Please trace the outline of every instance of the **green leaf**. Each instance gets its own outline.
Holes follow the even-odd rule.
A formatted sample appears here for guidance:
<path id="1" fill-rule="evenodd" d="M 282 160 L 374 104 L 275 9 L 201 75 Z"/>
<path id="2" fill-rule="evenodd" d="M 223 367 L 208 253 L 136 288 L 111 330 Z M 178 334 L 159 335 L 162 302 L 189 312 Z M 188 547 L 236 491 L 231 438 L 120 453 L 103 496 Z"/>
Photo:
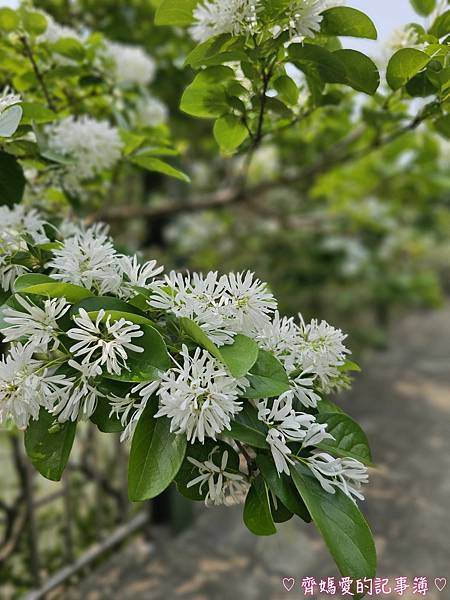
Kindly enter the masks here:
<path id="1" fill-rule="evenodd" d="M 122 318 L 135 324 L 142 325 L 154 326 L 156 324 L 146 317 L 142 315 L 135 313 L 125 312 L 117 310 L 107 310 L 106 308 L 104 317 L 105 321 L 109 316 L 112 321 L 116 321 Z M 93 311 L 88 313 L 92 320 L 97 318 L 99 311 Z"/>
<path id="2" fill-rule="evenodd" d="M 215 448 L 219 449 L 212 456 L 212 462 L 219 467 L 221 466 L 221 460 L 224 452 L 228 451 L 228 460 L 226 470 L 230 472 L 239 473 L 239 456 L 231 446 L 221 441 L 217 441 L 206 438 L 204 444 L 198 442 L 188 445 L 185 458 L 181 467 L 175 478 L 175 482 L 180 493 L 187 498 L 194 501 L 204 501 L 208 490 L 208 486 L 204 484 L 201 493 L 198 485 L 188 487 L 189 482 L 198 477 L 199 471 L 197 467 L 187 459 L 189 457 L 193 458 L 200 462 L 204 462 L 210 459 L 211 454 Z"/>
<path id="3" fill-rule="evenodd" d="M 78 40 L 74 38 L 70 37 L 59 38 L 55 43 L 54 42 L 51 46 L 52 51 L 56 53 L 69 58 L 76 61 L 82 61 L 84 58 L 86 53 L 83 44 Z"/>
<path id="4" fill-rule="evenodd" d="M 331 554 L 343 576 L 348 576 L 354 580 L 374 577 L 376 573 L 376 550 L 370 529 L 364 517 L 352 500 L 339 489 L 334 495 L 324 491 L 317 480 L 304 465 L 297 464 L 291 467 L 292 478 L 315 524 L 319 530 L 327 545 Z M 353 598 L 362 598 L 362 594 Z"/>
<path id="5" fill-rule="evenodd" d="M 128 485 L 129 497 L 131 501 L 143 501 L 156 497 L 168 487 L 177 474 L 182 464 L 186 451 L 187 441 L 185 435 L 177 435 L 170 432 L 170 420 L 165 417 L 153 418 L 158 409 L 158 400 L 154 396 L 138 422 L 133 438 L 130 452 L 128 478 Z"/>
<path id="6" fill-rule="evenodd" d="M 4 31 L 9 32 L 14 31 L 18 27 L 19 23 L 19 18 L 17 14 L 13 9 L 5 7 L 6 8 L 0 8 L 0 29 Z"/>
<path id="7" fill-rule="evenodd" d="M 273 87 L 278 93 L 278 98 L 285 103 L 290 106 L 294 106 L 297 104 L 299 96 L 299 89 L 295 82 L 287 75 L 282 75 L 273 82 Z"/>
<path id="8" fill-rule="evenodd" d="M 6 205 L 10 206 L 21 201 L 25 187 L 26 182 L 22 168 L 14 156 L 0 150 L 0 205 Z"/>
<path id="9" fill-rule="evenodd" d="M 345 414 L 343 410 L 333 402 L 323 398 L 318 402 L 317 406 L 319 414 L 334 413 Z"/>
<path id="10" fill-rule="evenodd" d="M 375 63 L 368 57 L 360 52 L 349 49 L 342 49 L 334 52 L 333 55 L 340 60 L 341 64 L 345 67 L 346 75 L 343 83 L 345 83 L 354 89 L 370 95 L 374 95 L 378 88 L 380 83 L 380 77 L 378 69 Z"/>
<path id="11" fill-rule="evenodd" d="M 300 68 L 307 76 L 313 77 L 317 77 L 325 83 L 343 83 L 346 79 L 346 70 L 343 64 L 337 57 L 335 52 L 330 52 L 322 47 L 310 44 L 291 44 L 288 50 L 289 56 L 294 64 Z"/>
<path id="12" fill-rule="evenodd" d="M 58 423 L 57 418 L 41 407 L 38 420 L 31 420 L 24 434 L 26 452 L 36 470 L 46 478 L 58 482 L 61 478 L 70 455 L 75 436 L 76 428 L 76 422 Z"/>
<path id="13" fill-rule="evenodd" d="M 336 7 L 326 10 L 322 13 L 323 19 L 321 25 L 321 33 L 326 35 L 345 36 L 364 38 L 375 40 L 377 39 L 377 31 L 375 26 L 371 19 L 364 13 L 353 8 L 341 6 L 343 7 Z"/>
<path id="14" fill-rule="evenodd" d="M 27 32 L 35 35 L 39 35 L 43 33 L 47 30 L 47 20 L 45 16 L 41 13 L 36 11 L 26 10 L 21 10 L 22 21 L 24 28 Z"/>
<path id="15" fill-rule="evenodd" d="M 327 423 L 327 427 L 326 431 L 332 435 L 335 439 L 327 439 L 316 445 L 321 449 L 339 457 L 349 457 L 358 460 L 367 465 L 372 465 L 372 460 L 371 453 L 367 437 L 363 430 L 355 421 L 345 414 L 333 412 L 331 413 L 320 413 L 317 417 L 318 423 Z"/>
<path id="16" fill-rule="evenodd" d="M 268 430 L 267 426 L 258 419 L 257 409 L 249 403 L 245 402 L 242 409 L 231 423 L 231 430 L 226 434 L 230 437 L 234 439 L 250 445 L 257 448 L 265 449 L 269 446 L 266 441 Z"/>
<path id="17" fill-rule="evenodd" d="M 245 376 L 257 361 L 259 349 L 255 341 L 243 335 L 239 334 L 234 337 L 233 343 L 222 346 L 219 350 L 222 362 L 227 366 L 230 372 L 234 377 L 239 378 Z"/>
<path id="18" fill-rule="evenodd" d="M 48 108 L 44 105 L 36 102 L 23 102 L 22 105 L 23 110 L 22 125 L 30 125 L 33 123 L 39 124 L 43 124 L 51 122 L 55 120 L 55 113 Z"/>
<path id="19" fill-rule="evenodd" d="M 212 66 L 200 72 L 186 89 L 183 94 L 180 104 L 180 109 L 188 114 L 201 118 L 217 118 L 221 116 L 229 110 L 224 82 L 235 76 L 234 72 L 231 68 L 223 66 Z"/>
<path id="20" fill-rule="evenodd" d="M 60 298 L 64 297 L 68 302 L 73 303 L 92 296 L 92 292 L 83 287 L 68 283 L 58 282 L 49 277 L 45 282 L 41 274 L 30 274 L 22 276 L 17 279 L 14 285 L 15 292 L 27 293 L 54 298 Z"/>
<path id="21" fill-rule="evenodd" d="M 188 175 L 169 164 L 155 157 L 142 154 L 135 156 L 130 159 L 132 163 L 141 167 L 149 171 L 158 172 L 166 175 L 189 183 L 190 179 Z"/>
<path id="22" fill-rule="evenodd" d="M 124 428 L 115 414 L 110 416 L 111 406 L 106 398 L 98 398 L 96 408 L 90 419 L 95 424 L 96 424 L 99 430 L 104 433 L 115 433 L 122 432 Z"/>
<path id="23" fill-rule="evenodd" d="M 104 374 L 104 378 L 126 382 L 145 382 L 154 380 L 159 378 L 159 371 L 165 371 L 171 366 L 171 362 L 165 342 L 160 333 L 153 327 L 146 325 L 140 325 L 141 329 L 145 334 L 141 337 L 133 339 L 135 345 L 143 348 L 144 352 L 128 352 L 127 366 L 129 370 L 123 369 L 121 375 Z"/>
<path id="24" fill-rule="evenodd" d="M 267 486 L 262 476 L 258 475 L 253 481 L 245 502 L 243 516 L 245 525 L 253 534 L 264 536 L 272 535 L 276 533 L 276 529 L 271 512 L 269 498 L 269 494 Z"/>
<path id="25" fill-rule="evenodd" d="M 263 399 L 278 396 L 290 389 L 289 379 L 283 366 L 277 358 L 273 356 L 270 352 L 260 349 L 256 363 L 250 370 L 248 377 L 250 384 L 248 388 L 244 391 L 243 396 L 252 399 Z"/>
<path id="26" fill-rule="evenodd" d="M 231 153 L 235 150 L 247 139 L 249 132 L 243 123 L 242 119 L 234 115 L 226 115 L 216 120 L 213 131 L 216 140 L 222 151 L 227 153 Z"/>
<path id="27" fill-rule="evenodd" d="M 434 122 L 434 126 L 437 131 L 444 137 L 447 139 L 450 139 L 450 115 L 446 115 L 441 117 Z"/>
<path id="28" fill-rule="evenodd" d="M 236 335 L 232 344 L 223 346 L 219 349 L 193 320 L 184 317 L 179 319 L 180 324 L 186 333 L 199 345 L 208 351 L 214 357 L 225 364 L 234 377 L 241 377 L 245 375 L 255 363 L 258 355 L 258 347 L 254 341 L 242 335 Z"/>
<path id="29" fill-rule="evenodd" d="M 421 72 L 412 78 L 406 85 L 406 89 L 409 95 L 413 97 L 426 97 L 434 94 L 438 92 L 438 88 L 431 82 L 426 72 Z"/>
<path id="30" fill-rule="evenodd" d="M 431 57 L 419 50 L 412 48 L 404 48 L 397 51 L 391 58 L 388 64 L 386 77 L 389 85 L 393 90 L 397 90 L 403 86 L 422 70 L 430 61 Z"/>
<path id="31" fill-rule="evenodd" d="M 104 309 L 112 312 L 131 313 L 144 317 L 146 316 L 141 310 L 129 303 L 114 297 L 106 296 L 92 296 L 92 297 L 84 299 L 73 306 L 71 310 L 71 315 L 78 314 L 80 308 L 84 308 L 89 313 L 95 312 Z M 151 322 L 146 324 L 154 325 Z"/>
<path id="32" fill-rule="evenodd" d="M 410 0 L 412 6 L 417 13 L 422 16 L 428 16 L 432 13 L 436 6 L 436 0 Z"/>
<path id="33" fill-rule="evenodd" d="M 441 15 L 437 17 L 429 31 L 430 34 L 438 38 L 441 38 L 450 33 L 450 10 L 448 10 Z"/>
<path id="34" fill-rule="evenodd" d="M 292 480 L 285 473 L 279 474 L 272 460 L 267 455 L 259 454 L 256 459 L 257 465 L 266 482 L 274 495 L 277 496 L 288 510 L 297 515 L 306 522 L 311 522 L 311 517 L 306 506 Z"/>
<path id="35" fill-rule="evenodd" d="M 0 114 L 0 137 L 10 137 L 14 134 L 18 127 L 22 117 L 23 111 L 22 107 L 19 105 L 13 105 Z"/>
<path id="36" fill-rule="evenodd" d="M 200 0 L 163 0 L 156 13 L 155 20 L 155 24 L 160 26 L 162 25 L 166 25 L 189 26 L 193 21 L 193 11 Z"/>

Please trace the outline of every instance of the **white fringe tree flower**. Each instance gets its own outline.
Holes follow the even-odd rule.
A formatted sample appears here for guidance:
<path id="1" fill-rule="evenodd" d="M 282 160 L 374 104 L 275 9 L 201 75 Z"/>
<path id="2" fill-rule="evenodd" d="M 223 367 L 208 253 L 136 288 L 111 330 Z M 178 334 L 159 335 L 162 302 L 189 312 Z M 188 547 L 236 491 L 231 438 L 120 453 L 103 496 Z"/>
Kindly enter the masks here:
<path id="1" fill-rule="evenodd" d="M 137 84 L 143 86 L 150 84 L 154 78 L 156 70 L 156 65 L 153 59 L 138 46 L 132 46 L 115 42 L 108 42 L 106 52 L 114 64 L 114 76 L 119 84 Z"/>
<path id="2" fill-rule="evenodd" d="M 193 14 L 194 23 L 190 29 L 190 32 L 193 39 L 199 42 L 203 42 L 209 38 L 220 34 L 227 33 L 234 35 L 249 34 L 254 32 L 257 24 L 257 13 L 259 0 L 204 0 L 195 7 Z"/>

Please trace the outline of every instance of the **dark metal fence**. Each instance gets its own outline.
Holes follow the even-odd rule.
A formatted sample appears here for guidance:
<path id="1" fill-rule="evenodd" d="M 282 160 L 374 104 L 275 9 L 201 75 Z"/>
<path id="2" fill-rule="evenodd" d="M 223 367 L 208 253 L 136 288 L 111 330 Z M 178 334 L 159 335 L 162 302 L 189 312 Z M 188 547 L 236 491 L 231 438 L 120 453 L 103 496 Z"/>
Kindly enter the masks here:
<path id="1" fill-rule="evenodd" d="M 35 472 L 24 453 L 23 437 L 17 433 L 0 432 L 2 448 L 0 480 L 0 570 L 7 572 L 10 561 L 19 554 L 24 556 L 28 582 L 24 584 L 26 600 L 39 600 L 77 574 L 82 573 L 87 567 L 117 546 L 133 533 L 147 529 L 150 514 L 149 503 L 137 506 L 129 503 L 127 496 L 127 452 L 119 442 L 118 437 L 107 436 L 107 446 L 94 426 L 86 424 L 61 482 L 49 486 L 56 488 L 49 491 L 41 491 L 45 486 L 45 480 Z M 44 535 L 58 536 L 62 551 L 58 556 L 56 567 L 53 572 L 49 572 L 45 554 Z M 89 542 L 85 547 L 76 539 L 82 519 L 79 514 L 80 503 L 86 504 L 87 497 L 90 517 Z M 44 511 L 49 511 L 57 501 L 59 529 L 50 534 L 42 517 Z M 14 489 L 3 481 L 7 468 Z M 86 487 L 90 487 L 89 494 L 80 500 L 79 494 Z"/>

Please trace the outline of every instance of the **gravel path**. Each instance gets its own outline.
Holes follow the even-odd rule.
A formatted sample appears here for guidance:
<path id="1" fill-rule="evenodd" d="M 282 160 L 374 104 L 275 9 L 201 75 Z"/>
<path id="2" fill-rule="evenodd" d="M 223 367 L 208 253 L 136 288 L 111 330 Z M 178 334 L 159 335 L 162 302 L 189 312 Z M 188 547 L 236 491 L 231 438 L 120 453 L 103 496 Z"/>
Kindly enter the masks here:
<path id="1" fill-rule="evenodd" d="M 429 600 L 447 600 L 450 596 L 450 307 L 438 312 L 413 314 L 393 328 L 390 351 L 373 355 L 356 382 L 351 393 L 340 401 L 344 409 L 360 421 L 369 436 L 378 470 L 373 472 L 364 510 L 372 526 L 378 548 L 380 577 L 429 577 L 430 590 L 426 596 Z M 143 541 L 136 539 L 75 588 L 63 594 L 65 600 L 273 600 L 304 597 L 299 584 L 305 575 L 320 578 L 337 575 L 335 567 L 313 527 L 294 520 L 279 527 L 279 535 L 268 538 L 254 538 L 241 522 L 241 509 L 203 509 L 194 527 L 176 538 L 158 542 L 151 554 Z M 433 582 L 436 577 L 449 579 L 447 588 L 439 594 Z M 291 592 L 285 591 L 281 582 L 283 577 L 293 577 L 297 582 Z M 425 597 L 408 592 L 402 597 L 408 600 Z M 400 598 L 396 594 L 378 597 Z M 331 597 L 316 595 L 320 600 Z"/>

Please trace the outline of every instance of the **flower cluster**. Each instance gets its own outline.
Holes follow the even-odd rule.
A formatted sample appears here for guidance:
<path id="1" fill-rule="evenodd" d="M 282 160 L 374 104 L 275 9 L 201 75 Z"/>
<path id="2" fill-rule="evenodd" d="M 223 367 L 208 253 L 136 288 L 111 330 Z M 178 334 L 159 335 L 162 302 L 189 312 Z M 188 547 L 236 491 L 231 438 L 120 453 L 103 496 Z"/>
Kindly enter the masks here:
<path id="1" fill-rule="evenodd" d="M 152 307 L 171 312 L 178 317 L 191 318 L 199 325 L 215 344 L 219 346 L 231 343 L 237 333 L 253 336 L 260 328 L 270 324 L 270 316 L 276 308 L 277 302 L 265 285 L 250 272 L 224 275 L 219 276 L 217 272 L 210 272 L 205 276 L 196 273 L 184 275 L 172 272 L 153 286 L 154 292 L 149 302 Z"/>
<path id="2" fill-rule="evenodd" d="M 121 158 L 123 144 L 117 129 L 105 121 L 96 121 L 85 114 L 77 118 L 70 116 L 58 122 L 46 127 L 46 133 L 48 137 L 48 143 L 50 150 L 66 158 L 68 163 L 64 168 L 64 187 L 70 191 L 77 191 L 81 182 L 90 180 L 104 171 L 111 169 Z"/>
<path id="3" fill-rule="evenodd" d="M 189 30 L 193 39 L 199 42 L 203 42 L 216 35 L 227 33 L 237 36 L 242 35 L 247 36 L 259 32 L 263 24 L 264 5 L 260 0 L 205 0 L 201 3 L 193 11 L 194 23 Z M 307 37 L 312 37 L 320 31 L 321 23 L 323 18 L 322 13 L 327 9 L 343 3 L 338 0 L 294 0 L 280 4 L 281 11 L 276 17 L 275 35 L 285 31 L 289 31 L 290 37 L 301 40 Z"/>
<path id="4" fill-rule="evenodd" d="M 15 205 L 14 207 L 0 206 L 0 286 L 5 292 L 11 289 L 15 279 L 29 270 L 28 266 L 23 261 L 20 253 L 27 250 L 27 241 L 29 240 L 35 244 L 43 244 L 49 241 L 45 229 L 45 222 L 34 209 L 28 209 L 21 205 Z"/>
<path id="5" fill-rule="evenodd" d="M 145 86 L 152 82 L 155 76 L 156 66 L 154 60 L 139 47 L 132 46 L 115 42 L 108 42 L 106 52 L 107 56 L 112 60 L 115 68 L 114 76 L 119 84 L 135 84 Z"/>
<path id="6" fill-rule="evenodd" d="M 141 264 L 137 258 L 119 254 L 103 226 L 84 228 L 65 222 L 59 230 L 48 225 L 36 212 L 5 208 L 1 211 L 0 248 L 6 264 L 0 264 L 0 276 L 6 291 L 18 290 L 2 308 L 2 338 L 10 350 L 0 363 L 0 422 L 11 420 L 22 430 L 45 408 L 61 423 L 91 418 L 100 402 L 122 426 L 121 440 L 131 440 L 146 409 L 153 406 L 153 419 L 165 419 L 171 435 L 184 437 L 187 443 L 186 459 L 191 477 L 186 484 L 187 494 L 194 487 L 207 504 L 231 504 L 243 501 L 257 470 L 255 459 L 261 443 L 279 476 L 288 475 L 298 462 L 309 468 L 324 490 L 334 494 L 337 488 L 352 498 L 362 499 L 361 485 L 367 481 L 366 467 L 353 458 L 336 458 L 322 451 L 324 443 L 328 451 L 335 441 L 317 412 L 323 393 L 340 387 L 345 376 L 346 349 L 344 333 L 322 321 L 280 317 L 273 293 L 251 273 L 162 274 L 163 269 L 153 260 Z M 38 263 L 29 262 L 30 268 L 6 263 L 14 258 L 4 250 L 8 244 L 22 255 L 40 256 Z M 256 450 L 240 433 L 251 419 L 250 431 L 259 435 Z M 30 273 L 13 287 L 14 280 L 25 271 L 39 268 L 40 274 Z M 247 467 L 238 464 L 241 451 Z"/>

